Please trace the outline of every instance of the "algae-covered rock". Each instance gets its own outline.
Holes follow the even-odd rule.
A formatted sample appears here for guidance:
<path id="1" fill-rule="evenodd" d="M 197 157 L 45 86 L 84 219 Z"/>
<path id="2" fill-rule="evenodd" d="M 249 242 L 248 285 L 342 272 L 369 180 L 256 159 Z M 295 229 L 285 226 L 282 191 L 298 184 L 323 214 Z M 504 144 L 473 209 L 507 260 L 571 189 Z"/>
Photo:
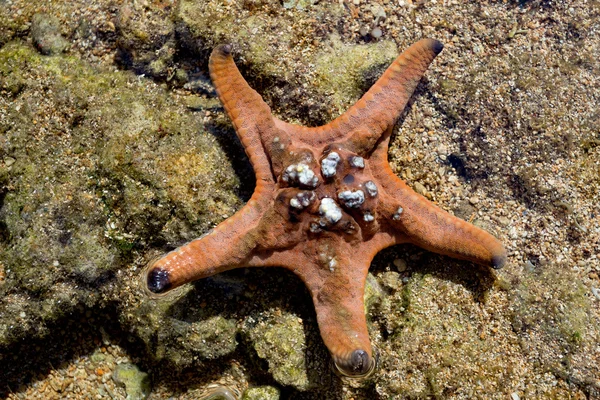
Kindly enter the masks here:
<path id="1" fill-rule="evenodd" d="M 369 313 L 374 307 L 380 303 L 385 296 L 385 293 L 382 288 L 377 279 L 370 273 L 369 273 L 366 280 L 364 297 L 365 313 Z"/>
<path id="2" fill-rule="evenodd" d="M 248 335 L 256 352 L 259 357 L 267 360 L 269 367 L 269 371 L 277 382 L 283 385 L 290 385 L 302 390 L 308 389 L 310 385 L 305 362 L 306 343 L 302 323 L 296 316 L 287 313 L 277 317 L 255 323 L 250 320 L 246 321 L 244 332 Z"/>
<path id="3" fill-rule="evenodd" d="M 143 400 L 147 398 L 151 391 L 151 383 L 149 375 L 139 369 L 136 365 L 130 364 L 118 364 L 113 373 L 113 380 L 117 383 L 125 387 L 126 395 L 127 393 L 126 400 Z"/>
<path id="4" fill-rule="evenodd" d="M 501 316 L 489 316 L 486 305 L 473 303 L 472 294 L 464 285 L 465 273 L 458 282 L 450 282 L 444 274 L 429 274 L 415 273 L 402 285 L 391 289 L 378 310 L 380 316 L 385 316 L 380 328 L 386 334 L 387 340 L 380 342 L 376 339 L 374 344 L 380 349 L 380 370 L 377 383 L 378 391 L 387 397 L 405 396 L 410 397 L 442 397 L 445 389 L 471 377 L 473 369 L 478 371 L 476 378 L 484 385 L 494 385 L 502 391 L 513 375 L 513 366 L 523 362 L 514 340 L 499 339 L 512 329 Z M 500 355 L 495 349 L 501 349 Z M 483 280 L 481 275 L 477 280 Z"/>
<path id="5" fill-rule="evenodd" d="M 237 342 L 235 337 L 237 333 L 237 328 L 235 322 L 224 318 L 219 315 L 209 319 L 192 323 L 190 327 L 191 334 L 189 334 L 186 345 L 191 349 L 198 352 L 204 359 L 214 359 L 232 353 L 235 349 Z"/>
<path id="6" fill-rule="evenodd" d="M 46 14 L 37 14 L 33 16 L 31 27 L 32 38 L 35 45 L 43 55 L 55 55 L 61 53 L 68 47 L 69 43 L 60 33 L 60 27 L 58 19 L 56 17 Z"/>
<path id="7" fill-rule="evenodd" d="M 599 366 L 582 361 L 597 345 L 597 332 L 593 329 L 598 324 L 592 313 L 592 300 L 587 289 L 575 278 L 575 274 L 565 266 L 548 265 L 541 268 L 527 271 L 521 279 L 517 281 L 511 291 L 511 317 L 513 329 L 519 333 L 519 343 L 526 358 L 532 362 L 539 363 L 540 367 L 560 376 L 576 376 L 584 381 L 593 382 L 594 377 L 598 376 Z M 537 394 L 534 388 L 525 391 L 525 395 L 533 397 Z"/>
<path id="8" fill-rule="evenodd" d="M 9 90 L 0 94 L 0 160 L 0 200 L 0 262 L 6 275 L 0 290 L 0 346 L 7 346 L 25 336 L 42 337 L 48 333 L 47 325 L 69 314 L 79 307 L 101 307 L 114 299 L 129 298 L 131 293 L 119 273 L 139 251 L 152 243 L 178 243 L 198 236 L 238 208 L 240 201 L 234 192 L 238 181 L 224 152 L 213 135 L 204 130 L 202 119 L 161 89 L 145 86 L 130 73 L 105 71 L 93 68 L 76 58 L 64 56 L 45 58 L 26 45 L 11 42 L 0 49 L 0 81 L 22 82 L 17 97 Z M 163 315 L 138 321 L 136 327 L 150 320 L 161 321 Z M 154 335 L 141 336 L 151 348 Z M 230 342 L 219 342 L 226 350 L 235 344 L 230 337 Z M 128 279 L 138 282 L 134 266 Z M 170 326 L 157 324 L 154 333 Z M 118 306 L 127 315 L 127 305 Z"/>
<path id="9" fill-rule="evenodd" d="M 279 400 L 280 396 L 280 391 L 278 388 L 271 386 L 262 386 L 258 387 L 253 387 L 246 390 L 242 396 L 242 400 Z"/>
<path id="10" fill-rule="evenodd" d="M 156 342 L 149 350 L 154 351 L 157 359 L 163 359 L 182 368 L 193 364 L 194 360 L 207 360 L 216 359 L 234 353 L 237 344 L 236 335 L 238 331 L 235 322 L 221 316 L 217 316 L 191 323 L 163 316 L 160 322 L 161 328 L 155 328 L 151 333 L 156 334 Z"/>
<path id="11" fill-rule="evenodd" d="M 116 26 L 118 35 L 119 59 L 126 67 L 134 69 L 137 73 L 143 73 L 161 79 L 169 79 L 176 75 L 173 66 L 173 60 L 176 50 L 176 46 L 174 25 L 170 17 L 170 12 L 159 4 L 154 4 L 134 2 L 126 2 L 120 7 Z"/>
<path id="12" fill-rule="evenodd" d="M 393 41 L 384 40 L 371 44 L 343 44 L 337 36 L 333 35 L 327 46 L 316 55 L 315 66 L 315 72 L 316 78 L 314 82 L 322 93 L 327 94 L 332 108 L 331 113 L 335 116 L 342 114 L 349 106 L 348 99 L 358 99 L 365 91 L 369 89 L 398 55 L 398 49 Z"/>

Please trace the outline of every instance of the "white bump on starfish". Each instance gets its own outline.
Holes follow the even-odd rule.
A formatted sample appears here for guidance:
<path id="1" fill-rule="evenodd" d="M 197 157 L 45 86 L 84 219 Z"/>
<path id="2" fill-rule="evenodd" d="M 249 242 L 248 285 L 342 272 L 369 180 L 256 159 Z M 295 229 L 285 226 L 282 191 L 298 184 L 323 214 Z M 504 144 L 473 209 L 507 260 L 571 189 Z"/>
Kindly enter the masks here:
<path id="1" fill-rule="evenodd" d="M 400 216 L 403 212 L 403 208 L 401 207 L 399 207 L 396 212 L 393 216 L 394 221 L 395 220 L 399 220 L 400 218 Z"/>
<path id="2" fill-rule="evenodd" d="M 342 203 L 346 206 L 350 208 L 357 208 L 364 203 L 365 198 L 363 190 L 359 190 L 353 191 L 347 190 L 342 192 L 338 193 L 338 197 Z"/>
<path id="3" fill-rule="evenodd" d="M 290 206 L 300 210 L 304 209 L 309 206 L 316 197 L 315 193 L 311 191 L 312 192 L 304 191 L 306 192 L 301 192 L 295 195 L 290 201 Z"/>
<path id="4" fill-rule="evenodd" d="M 326 197 L 321 200 L 319 208 L 319 212 L 322 216 L 321 225 L 325 226 L 332 225 L 338 222 L 342 217 L 342 212 L 336 202 L 331 198 Z"/>
<path id="5" fill-rule="evenodd" d="M 349 161 L 351 166 L 357 168 L 361 168 L 361 170 L 365 166 L 363 157 L 357 156 L 352 156 Z"/>
<path id="6" fill-rule="evenodd" d="M 330 152 L 321 162 L 321 169 L 322 175 L 326 178 L 330 178 L 335 176 L 337 167 L 340 160 L 339 154 L 335 152 Z"/>
<path id="7" fill-rule="evenodd" d="M 287 167 L 284 172 L 282 176 L 282 180 L 291 184 L 301 184 L 307 187 L 315 188 L 318 183 L 318 179 L 312 170 L 307 164 L 303 163 L 299 163 L 297 164 L 293 164 Z"/>
<path id="8" fill-rule="evenodd" d="M 377 196 L 378 192 L 378 189 L 374 182 L 369 180 L 370 181 L 365 182 L 365 184 L 364 185 L 368 195 L 371 197 L 373 197 Z"/>
<path id="9" fill-rule="evenodd" d="M 337 262 L 335 258 L 331 258 L 328 264 L 330 272 L 334 272 L 336 265 L 337 267 Z"/>
<path id="10" fill-rule="evenodd" d="M 314 222 L 311 222 L 310 227 L 310 232 L 315 233 L 317 233 L 322 231 L 322 227 L 318 224 Z"/>

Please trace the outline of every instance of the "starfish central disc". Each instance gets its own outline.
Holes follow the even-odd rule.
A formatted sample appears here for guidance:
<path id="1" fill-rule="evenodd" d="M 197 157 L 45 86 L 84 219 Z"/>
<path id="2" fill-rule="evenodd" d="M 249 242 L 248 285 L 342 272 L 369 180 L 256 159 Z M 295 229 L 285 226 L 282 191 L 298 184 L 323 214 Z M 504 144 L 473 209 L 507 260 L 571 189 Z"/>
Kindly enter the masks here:
<path id="1" fill-rule="evenodd" d="M 282 167 L 283 171 L 276 185 L 277 198 L 283 206 L 282 215 L 287 214 L 287 219 L 291 225 L 302 228 L 307 234 L 317 235 L 327 231 L 341 231 L 357 240 L 363 239 L 362 234 L 373 235 L 376 231 L 368 225 L 376 225 L 378 188 L 370 171 L 368 162 L 362 157 L 340 146 L 330 145 L 318 157 L 310 156 L 309 160 L 321 160 L 311 166 L 307 163 L 295 163 Z M 295 149 L 288 149 L 291 153 L 295 153 Z"/>

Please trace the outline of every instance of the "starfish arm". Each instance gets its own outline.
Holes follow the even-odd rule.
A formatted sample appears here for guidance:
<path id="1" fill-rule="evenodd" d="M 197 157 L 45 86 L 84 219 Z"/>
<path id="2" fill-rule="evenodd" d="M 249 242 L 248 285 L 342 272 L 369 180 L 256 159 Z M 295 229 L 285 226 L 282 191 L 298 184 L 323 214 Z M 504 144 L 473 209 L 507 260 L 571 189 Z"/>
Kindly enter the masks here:
<path id="1" fill-rule="evenodd" d="M 269 106 L 265 103 L 260 95 L 248 85 L 236 66 L 231 55 L 231 45 L 222 45 L 215 48 L 211 54 L 209 61 L 209 69 L 211 78 L 217 93 L 225 109 L 233 124 L 237 134 L 244 147 L 256 174 L 257 186 L 263 181 L 272 182 L 273 178 L 268 159 L 263 144 L 267 139 L 271 139 L 277 135 L 278 130 L 275 126 Z"/>
<path id="2" fill-rule="evenodd" d="M 495 268 L 501 268 L 506 261 L 507 256 L 505 248 L 500 241 L 487 232 L 469 223 L 446 212 L 415 192 L 393 173 L 389 165 L 387 157 L 387 151 L 392 129 L 390 128 L 382 136 L 371 156 L 371 160 L 381 167 L 375 171 L 375 175 L 384 190 L 382 202 L 388 208 L 382 212 L 388 215 L 388 220 L 396 232 L 398 243 L 410 242 L 431 251 L 460 259 L 464 259 Z"/>
<path id="3" fill-rule="evenodd" d="M 253 195 L 246 205 L 233 216 L 223 222 L 203 236 L 188 243 L 172 251 L 149 265 L 145 274 L 147 287 L 151 292 L 160 294 L 187 283 L 244 265 L 251 256 L 258 243 L 255 227 L 262 218 L 270 200 L 268 192 L 272 191 L 272 184 L 264 184 L 257 187 Z"/>
<path id="4" fill-rule="evenodd" d="M 363 375 L 369 373 L 374 364 L 374 360 L 367 327 L 364 305 L 364 290 L 366 273 L 359 277 L 354 277 L 347 280 L 327 280 L 323 286 L 317 287 L 311 286 L 311 292 L 321 336 L 330 352 L 333 360 L 338 369 L 347 375 Z"/>
<path id="5" fill-rule="evenodd" d="M 411 46 L 398 57 L 372 87 L 363 95 L 361 99 L 343 114 L 331 122 L 323 126 L 315 128 L 309 128 L 301 127 L 275 121 L 291 135 L 301 137 L 302 141 L 314 147 L 318 147 L 339 141 L 343 138 L 348 138 L 353 151 L 362 155 L 369 153 L 381 135 L 388 127 L 393 125 L 404 109 L 421 78 L 432 61 L 441 52 L 443 45 L 434 39 L 423 39 Z"/>
<path id="6" fill-rule="evenodd" d="M 430 251 L 492 267 L 496 269 L 500 268 L 505 264 L 507 256 L 506 251 L 501 242 L 489 233 L 469 223 L 446 212 L 410 189 L 399 178 L 397 184 L 397 193 L 394 197 L 398 201 L 402 210 L 397 222 L 393 216 L 392 224 L 401 230 L 408 238 L 410 242 Z M 399 210 L 390 210 L 390 213 L 397 214 Z"/>
<path id="7" fill-rule="evenodd" d="M 291 271 L 300 277 L 310 291 L 316 312 L 320 332 L 336 366 L 344 374 L 350 376 L 362 376 L 370 373 L 375 364 L 367 327 L 364 304 L 364 291 L 367 274 L 372 259 L 379 250 L 392 244 L 393 240 L 389 235 L 382 233 L 377 235 L 367 243 L 349 245 L 336 239 L 304 242 L 300 252 L 294 249 L 253 256 L 249 264 L 264 266 L 281 266 Z"/>

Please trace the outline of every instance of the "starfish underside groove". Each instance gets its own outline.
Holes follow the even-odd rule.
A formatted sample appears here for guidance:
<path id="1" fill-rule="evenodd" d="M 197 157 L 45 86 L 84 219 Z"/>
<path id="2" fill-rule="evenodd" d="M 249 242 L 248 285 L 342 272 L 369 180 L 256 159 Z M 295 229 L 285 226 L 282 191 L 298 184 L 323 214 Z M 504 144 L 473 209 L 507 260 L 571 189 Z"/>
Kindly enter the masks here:
<path id="1" fill-rule="evenodd" d="M 321 335 L 338 369 L 348 376 L 361 376 L 373 369 L 374 357 L 367 330 L 363 301 L 365 281 L 372 258 L 382 249 L 399 243 L 411 243 L 434 252 L 500 269 L 506 259 L 506 252 L 501 243 L 490 234 L 442 210 L 412 190 L 392 172 L 387 161 L 387 151 L 392 129 L 426 69 L 443 47 L 438 41 L 423 38 L 401 54 L 362 98 L 345 113 L 323 127 L 309 128 L 286 123 L 273 116 L 269 107 L 244 79 L 233 61 L 230 45 L 218 46 L 212 53 L 209 64 L 210 74 L 218 95 L 237 132 L 256 174 L 256 188 L 250 200 L 240 211 L 205 235 L 169 253 L 148 267 L 145 277 L 150 292 L 163 293 L 183 284 L 235 268 L 280 266 L 291 270 L 303 280 L 312 295 Z"/>

